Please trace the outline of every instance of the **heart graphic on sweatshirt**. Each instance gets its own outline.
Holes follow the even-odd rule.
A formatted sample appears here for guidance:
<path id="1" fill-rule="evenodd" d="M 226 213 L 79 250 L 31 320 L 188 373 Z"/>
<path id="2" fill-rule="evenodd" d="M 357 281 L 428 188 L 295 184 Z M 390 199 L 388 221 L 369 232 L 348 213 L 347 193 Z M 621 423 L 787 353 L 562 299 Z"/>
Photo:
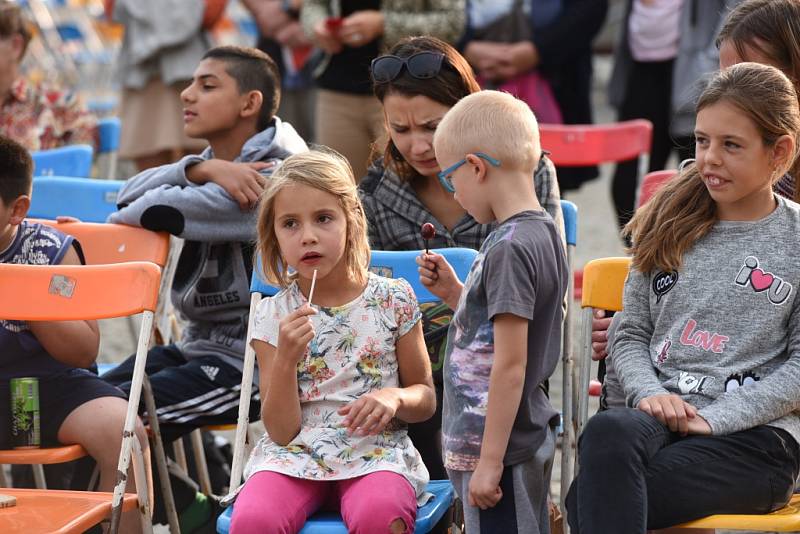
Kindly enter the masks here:
<path id="1" fill-rule="evenodd" d="M 751 273 L 750 278 L 751 285 L 756 292 L 760 292 L 769 288 L 772 284 L 774 280 L 774 276 L 770 273 L 768 273 L 759 268 L 755 268 Z"/>

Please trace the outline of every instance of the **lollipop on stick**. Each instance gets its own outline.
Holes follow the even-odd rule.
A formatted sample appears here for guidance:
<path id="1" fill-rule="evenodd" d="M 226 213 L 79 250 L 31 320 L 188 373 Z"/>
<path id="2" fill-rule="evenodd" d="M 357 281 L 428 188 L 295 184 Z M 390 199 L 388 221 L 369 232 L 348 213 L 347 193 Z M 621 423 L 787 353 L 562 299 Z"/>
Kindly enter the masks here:
<path id="1" fill-rule="evenodd" d="M 421 230 L 421 235 L 425 242 L 425 251 L 427 255 L 429 253 L 428 246 L 429 240 L 433 239 L 436 235 L 435 226 L 431 223 L 427 222 L 422 225 Z"/>

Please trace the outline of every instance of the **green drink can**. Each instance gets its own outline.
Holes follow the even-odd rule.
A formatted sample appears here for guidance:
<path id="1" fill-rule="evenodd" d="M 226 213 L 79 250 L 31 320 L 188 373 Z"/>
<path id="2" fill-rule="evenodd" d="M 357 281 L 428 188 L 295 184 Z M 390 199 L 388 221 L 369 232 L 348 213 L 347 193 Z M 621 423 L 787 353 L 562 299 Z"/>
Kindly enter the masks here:
<path id="1" fill-rule="evenodd" d="M 12 416 L 12 444 L 15 449 L 37 448 L 41 446 L 40 436 L 40 418 L 38 378 L 24 378 L 10 379 Z"/>

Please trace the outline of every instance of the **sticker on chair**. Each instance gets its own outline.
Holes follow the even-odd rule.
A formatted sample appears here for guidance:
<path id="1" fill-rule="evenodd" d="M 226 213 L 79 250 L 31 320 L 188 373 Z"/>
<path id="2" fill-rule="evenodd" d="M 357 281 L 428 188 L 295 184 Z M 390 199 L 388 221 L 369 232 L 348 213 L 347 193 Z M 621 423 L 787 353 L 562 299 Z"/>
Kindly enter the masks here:
<path id="1" fill-rule="evenodd" d="M 67 298 L 72 298 L 76 284 L 76 279 L 61 275 L 53 275 L 50 282 L 48 292 L 51 294 Z"/>

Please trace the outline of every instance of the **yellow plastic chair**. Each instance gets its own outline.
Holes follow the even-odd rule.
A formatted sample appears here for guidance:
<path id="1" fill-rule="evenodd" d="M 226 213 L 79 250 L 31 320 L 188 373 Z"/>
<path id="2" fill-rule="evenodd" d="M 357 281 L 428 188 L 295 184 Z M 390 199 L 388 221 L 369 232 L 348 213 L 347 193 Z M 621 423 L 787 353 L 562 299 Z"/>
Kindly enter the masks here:
<path id="1" fill-rule="evenodd" d="M 588 404 L 588 387 L 592 354 L 591 337 L 591 327 L 594 310 L 599 309 L 618 312 L 623 310 L 623 290 L 632 259 L 625 257 L 612 257 L 592 260 L 585 266 L 583 279 L 581 349 L 579 365 L 580 385 L 578 389 L 580 400 L 571 422 L 579 435 L 587 420 Z M 800 495 L 795 495 L 785 507 L 772 513 L 759 515 L 731 514 L 713 515 L 676 526 L 671 528 L 740 530 L 764 532 L 793 532 L 800 531 Z M 570 453 L 570 449 L 562 449 L 562 454 Z M 577 471 L 577 457 L 575 463 Z"/>
<path id="2" fill-rule="evenodd" d="M 118 480 L 113 494 L 103 494 L 112 507 L 106 509 L 112 515 L 111 532 L 117 531 L 125 497 L 124 491 L 132 455 L 137 489 L 136 497 L 143 531 L 152 532 L 147 483 L 142 452 L 134 432 L 134 427 L 141 394 L 147 350 L 150 341 L 161 271 L 155 264 L 148 262 L 134 262 L 114 265 L 86 266 L 41 266 L 0 264 L 0 313 L 1 318 L 25 321 L 54 321 L 111 318 L 143 313 L 139 335 L 135 363 L 118 464 Z M 63 505 L 49 515 L 47 531 L 70 532 L 83 532 L 84 515 L 91 512 L 72 506 L 68 495 L 50 490 L 36 489 L 26 494 L 25 507 L 27 511 L 22 514 L 0 510 L 0 532 L 24 531 L 33 532 L 33 526 L 42 509 L 53 505 L 53 499 L 60 495 L 64 498 Z M 32 528 L 20 528 L 16 522 L 21 518 L 30 518 Z M 96 523 L 108 515 L 99 516 L 94 511 L 90 519 Z M 76 498 L 83 499 L 92 492 L 79 492 Z"/>

